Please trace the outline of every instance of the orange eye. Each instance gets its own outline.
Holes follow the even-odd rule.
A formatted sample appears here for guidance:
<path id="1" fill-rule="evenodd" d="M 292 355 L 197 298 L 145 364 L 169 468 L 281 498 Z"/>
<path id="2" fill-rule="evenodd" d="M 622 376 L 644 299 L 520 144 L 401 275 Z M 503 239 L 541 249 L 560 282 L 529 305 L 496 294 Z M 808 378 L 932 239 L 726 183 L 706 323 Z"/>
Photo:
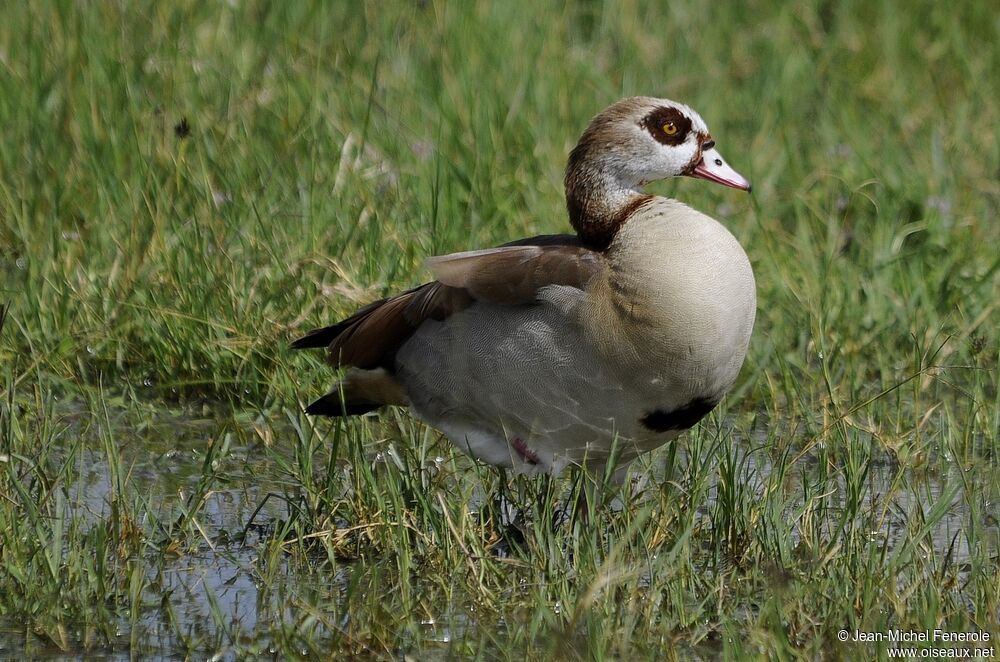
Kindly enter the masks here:
<path id="1" fill-rule="evenodd" d="M 678 128 L 675 122 L 669 121 L 663 125 L 662 129 L 667 136 L 673 136 L 678 132 Z"/>

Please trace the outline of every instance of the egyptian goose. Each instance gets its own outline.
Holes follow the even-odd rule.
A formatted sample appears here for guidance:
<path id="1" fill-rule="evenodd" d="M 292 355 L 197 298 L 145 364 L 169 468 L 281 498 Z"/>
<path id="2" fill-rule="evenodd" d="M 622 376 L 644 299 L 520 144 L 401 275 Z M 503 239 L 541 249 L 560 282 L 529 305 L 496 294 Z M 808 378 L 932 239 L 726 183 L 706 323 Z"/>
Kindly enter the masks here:
<path id="1" fill-rule="evenodd" d="M 565 180 L 567 208 L 576 235 L 548 235 L 514 241 L 501 247 L 430 258 L 429 265 L 436 281 L 367 305 L 339 324 L 315 330 L 292 344 L 296 348 L 327 348 L 332 365 L 350 368 L 332 392 L 309 405 L 306 413 L 329 416 L 356 416 L 386 405 L 409 406 L 420 419 L 443 432 L 458 448 L 487 463 L 526 473 L 557 473 L 570 464 L 602 468 L 616 442 L 621 463 L 668 442 L 703 418 L 733 385 L 745 357 L 755 316 L 755 282 L 749 261 L 737 240 L 717 221 L 674 200 L 643 193 L 644 184 L 682 174 L 750 192 L 750 183 L 723 161 L 703 119 L 686 105 L 659 98 L 633 97 L 618 101 L 593 118 L 569 157 Z"/>

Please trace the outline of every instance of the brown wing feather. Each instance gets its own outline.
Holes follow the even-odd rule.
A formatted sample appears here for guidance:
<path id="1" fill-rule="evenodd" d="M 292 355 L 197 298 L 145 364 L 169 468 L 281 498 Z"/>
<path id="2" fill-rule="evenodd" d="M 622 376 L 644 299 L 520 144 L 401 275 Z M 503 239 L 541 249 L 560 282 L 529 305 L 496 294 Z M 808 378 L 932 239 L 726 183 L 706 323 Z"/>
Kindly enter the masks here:
<path id="1" fill-rule="evenodd" d="M 600 254 L 581 246 L 576 238 L 568 235 L 548 235 L 518 242 L 499 248 L 461 253 L 431 258 L 428 263 L 437 280 L 393 297 L 369 304 L 338 324 L 313 331 L 293 343 L 294 348 L 329 346 L 329 361 L 336 366 L 349 365 L 364 369 L 385 368 L 391 371 L 397 350 L 423 322 L 429 319 L 442 320 L 478 301 L 512 305 L 534 302 L 538 290 L 549 285 L 566 285 L 583 288 L 602 267 L 603 259 Z"/>
<path id="2" fill-rule="evenodd" d="M 475 299 L 503 304 L 521 304 L 533 301 L 538 290 L 548 285 L 567 285 L 583 288 L 602 267 L 602 258 L 598 253 L 579 246 L 541 246 L 525 245 L 466 252 L 432 258 L 428 262 L 430 268 L 439 281 L 448 286 L 464 289 Z"/>
<path id="3" fill-rule="evenodd" d="M 366 305 L 347 318 L 333 325 L 312 330 L 304 336 L 295 340 L 291 344 L 292 349 L 326 348 L 348 327 L 358 322 L 389 299 L 383 298 Z M 413 291 L 411 290 L 398 296 L 404 296 Z"/>
<path id="4" fill-rule="evenodd" d="M 386 361 L 390 361 L 396 350 L 413 331 L 415 327 L 407 321 L 403 313 L 417 291 L 411 291 L 387 300 L 344 328 L 329 345 L 329 360 L 335 365 L 349 365 L 367 369 L 385 366 Z"/>
<path id="5" fill-rule="evenodd" d="M 414 296 L 404 311 L 405 318 L 415 327 L 419 326 L 424 320 L 431 319 L 440 321 L 472 304 L 475 299 L 464 289 L 447 286 L 440 282 L 434 281 L 423 286 L 414 292 Z"/>

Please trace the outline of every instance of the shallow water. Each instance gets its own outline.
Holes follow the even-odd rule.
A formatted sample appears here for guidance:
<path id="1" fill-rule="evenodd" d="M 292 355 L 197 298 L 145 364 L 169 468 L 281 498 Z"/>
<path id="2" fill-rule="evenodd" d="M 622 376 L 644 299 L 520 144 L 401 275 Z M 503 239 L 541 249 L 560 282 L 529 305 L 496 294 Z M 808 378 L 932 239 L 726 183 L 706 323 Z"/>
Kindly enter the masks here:
<path id="1" fill-rule="evenodd" d="M 107 452 L 99 449 L 110 433 L 133 485 L 145 486 L 142 496 L 164 522 L 177 517 L 176 505 L 194 491 L 202 476 L 205 448 L 240 425 L 242 446 L 230 442 L 226 456 L 217 460 L 225 479 L 217 483 L 196 516 L 202 539 L 174 556 L 150 551 L 145 571 L 148 582 L 142 613 L 135 623 L 122 621 L 111 651 L 88 651 L 88 659 L 127 659 L 128 652 L 145 656 L 183 656 L 192 650 L 204 653 L 206 644 L 224 660 L 235 643 L 265 657 L 278 654 L 271 628 L 303 617 L 289 605 L 310 605 L 342 616 L 316 620 L 311 626 L 311 640 L 320 642 L 333 635 L 330 627 L 347 628 L 351 616 L 342 598 L 351 582 L 364 582 L 374 566 L 361 561 L 339 563 L 335 571 L 314 572 L 310 566 L 283 556 L 276 559 L 259 558 L 277 523 L 288 517 L 288 507 L 280 495 L 295 494 L 300 485 L 280 481 L 281 473 L 268 459 L 252 421 L 217 420 L 203 416 L 157 416 L 151 424 L 130 427 L 124 416 L 105 430 L 72 412 L 64 417 L 72 432 L 91 437 L 96 442 L 74 456 L 78 479 L 69 487 L 67 503 L 73 513 L 97 524 L 109 516 L 114 490 Z M 908 482 L 905 490 L 894 484 L 899 469 L 889 459 L 870 462 L 865 493 L 870 500 L 892 493 L 882 519 L 872 522 L 868 534 L 873 544 L 893 549 L 905 540 L 915 521 L 921 521 L 929 507 L 943 497 L 951 502 L 933 525 L 926 554 L 946 554 L 959 565 L 973 556 L 965 532 L 974 516 L 963 497 L 961 469 Z M 17 651 L 46 659 L 77 658 L 14 627 L 0 623 L 0 656 Z M 424 642 L 440 642 L 442 657 L 447 656 L 447 645 L 475 623 L 470 613 L 447 613 L 442 618 L 423 621 Z M 760 493 L 776 467 L 766 452 L 740 451 L 734 455 L 740 477 L 752 492 Z M 984 552 L 995 559 L 1000 532 L 996 508 L 979 514 L 977 544 L 991 546 Z M 785 489 L 802 491 L 802 482 L 812 479 L 808 460 L 786 472 Z M 708 518 L 719 490 L 718 482 L 711 486 L 709 503 L 699 505 L 701 515 Z M 658 481 L 654 473 L 633 475 L 633 485 Z M 848 491 L 843 475 L 832 479 L 840 496 Z M 488 624 L 500 637 L 508 624 L 500 622 Z M 413 588 L 420 590 L 419 576 Z"/>

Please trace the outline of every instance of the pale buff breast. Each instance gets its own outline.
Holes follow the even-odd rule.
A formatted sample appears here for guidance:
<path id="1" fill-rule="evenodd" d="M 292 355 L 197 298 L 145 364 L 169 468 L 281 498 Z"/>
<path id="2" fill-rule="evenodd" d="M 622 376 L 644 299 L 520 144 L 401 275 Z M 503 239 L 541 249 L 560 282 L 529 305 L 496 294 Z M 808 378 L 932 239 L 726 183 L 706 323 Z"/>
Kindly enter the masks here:
<path id="1" fill-rule="evenodd" d="M 754 278 L 747 256 L 734 236 L 719 222 L 676 201 L 659 198 L 639 209 L 619 231 L 608 253 L 609 267 L 605 277 L 589 291 L 590 309 L 584 323 L 613 362 L 646 380 L 660 380 L 666 389 L 684 397 L 693 394 L 721 397 L 735 380 L 748 348 L 755 315 L 756 299 Z"/>

